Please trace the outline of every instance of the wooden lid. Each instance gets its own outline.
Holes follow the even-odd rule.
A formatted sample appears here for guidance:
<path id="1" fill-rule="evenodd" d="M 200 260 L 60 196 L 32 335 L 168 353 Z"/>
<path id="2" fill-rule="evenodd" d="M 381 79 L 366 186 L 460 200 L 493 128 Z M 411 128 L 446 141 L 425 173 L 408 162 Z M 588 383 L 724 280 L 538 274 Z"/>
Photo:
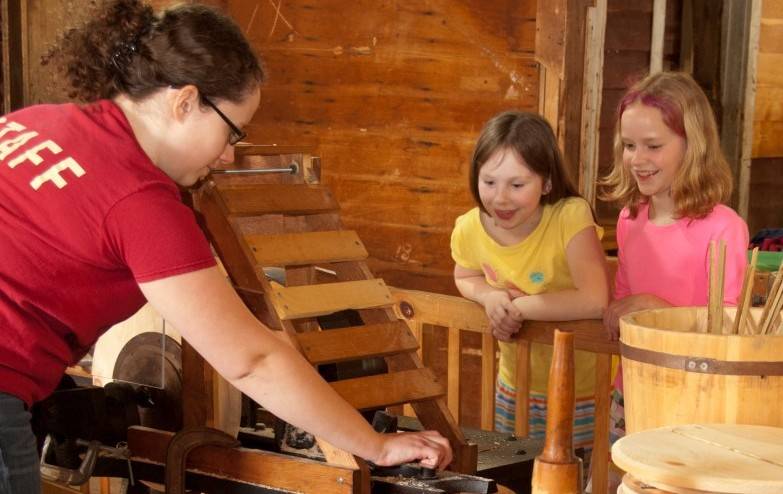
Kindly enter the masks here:
<path id="1" fill-rule="evenodd" d="M 617 441 L 612 449 L 612 459 L 621 468 L 640 481 L 667 491 L 686 489 L 724 494 L 783 494 L 783 428 L 743 425 L 712 424 L 665 427 L 632 434 Z"/>

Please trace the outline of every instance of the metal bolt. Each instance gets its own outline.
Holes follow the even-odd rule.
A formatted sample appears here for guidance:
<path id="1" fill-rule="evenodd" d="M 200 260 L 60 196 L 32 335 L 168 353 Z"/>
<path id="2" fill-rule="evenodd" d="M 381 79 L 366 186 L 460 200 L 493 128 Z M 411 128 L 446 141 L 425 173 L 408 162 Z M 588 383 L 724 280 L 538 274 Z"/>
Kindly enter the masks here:
<path id="1" fill-rule="evenodd" d="M 339 484 L 343 484 L 345 483 L 345 479 L 342 477 L 338 477 L 337 479 L 337 483 Z"/>
<path id="2" fill-rule="evenodd" d="M 706 362 L 702 362 L 699 367 L 701 371 L 707 371 L 708 369 L 708 364 Z"/>
<path id="3" fill-rule="evenodd" d="M 415 313 L 413 307 L 410 303 L 406 301 L 402 301 L 399 305 L 401 313 L 402 313 L 405 318 L 410 319 L 414 317 Z"/>
<path id="4" fill-rule="evenodd" d="M 696 362 L 693 361 L 689 361 L 687 365 L 688 369 L 693 370 L 697 369 L 696 368 Z"/>

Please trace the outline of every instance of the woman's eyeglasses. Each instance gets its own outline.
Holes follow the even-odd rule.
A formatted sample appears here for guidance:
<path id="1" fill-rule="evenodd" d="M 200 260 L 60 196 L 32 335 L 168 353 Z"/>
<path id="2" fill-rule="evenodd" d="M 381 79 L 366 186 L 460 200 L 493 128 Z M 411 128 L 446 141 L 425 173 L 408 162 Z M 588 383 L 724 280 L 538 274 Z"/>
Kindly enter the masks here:
<path id="1" fill-rule="evenodd" d="M 205 96 L 201 95 L 201 99 L 217 113 L 230 128 L 229 140 L 229 144 L 233 146 L 239 142 L 246 138 L 247 134 L 244 132 L 229 119 L 216 105 Z"/>

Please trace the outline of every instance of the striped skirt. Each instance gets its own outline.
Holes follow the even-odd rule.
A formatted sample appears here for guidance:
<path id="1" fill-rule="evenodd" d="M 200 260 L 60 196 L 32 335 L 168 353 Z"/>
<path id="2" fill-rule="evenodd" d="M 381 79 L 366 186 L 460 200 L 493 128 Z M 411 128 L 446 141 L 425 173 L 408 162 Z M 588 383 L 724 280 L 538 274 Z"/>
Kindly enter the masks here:
<path id="1" fill-rule="evenodd" d="M 595 407 L 594 396 L 576 398 L 576 409 L 574 421 L 574 448 L 584 448 L 586 459 L 592 450 L 595 415 Z M 495 430 L 499 432 L 510 433 L 514 432 L 516 398 L 515 388 L 499 377 L 496 384 L 495 403 L 495 415 L 494 420 Z M 542 393 L 530 392 L 529 397 L 529 438 L 543 439 L 545 434 L 547 401 L 546 395 Z"/>

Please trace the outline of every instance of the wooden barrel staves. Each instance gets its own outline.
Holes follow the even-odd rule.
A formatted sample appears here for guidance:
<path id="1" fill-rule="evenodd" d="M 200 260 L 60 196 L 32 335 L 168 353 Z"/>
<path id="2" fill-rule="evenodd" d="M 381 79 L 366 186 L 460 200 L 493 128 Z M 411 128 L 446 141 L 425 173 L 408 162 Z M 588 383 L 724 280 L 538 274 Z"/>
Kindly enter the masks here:
<path id="1" fill-rule="evenodd" d="M 662 426 L 699 423 L 745 424 L 783 427 L 783 373 L 783 336 L 777 331 L 764 335 L 707 334 L 707 308 L 670 308 L 635 312 L 620 319 L 626 429 L 628 434 Z M 724 312 L 723 324 L 726 334 L 730 332 L 736 310 L 727 308 Z M 752 309 L 750 313 L 751 325 L 759 323 L 762 310 Z"/>

